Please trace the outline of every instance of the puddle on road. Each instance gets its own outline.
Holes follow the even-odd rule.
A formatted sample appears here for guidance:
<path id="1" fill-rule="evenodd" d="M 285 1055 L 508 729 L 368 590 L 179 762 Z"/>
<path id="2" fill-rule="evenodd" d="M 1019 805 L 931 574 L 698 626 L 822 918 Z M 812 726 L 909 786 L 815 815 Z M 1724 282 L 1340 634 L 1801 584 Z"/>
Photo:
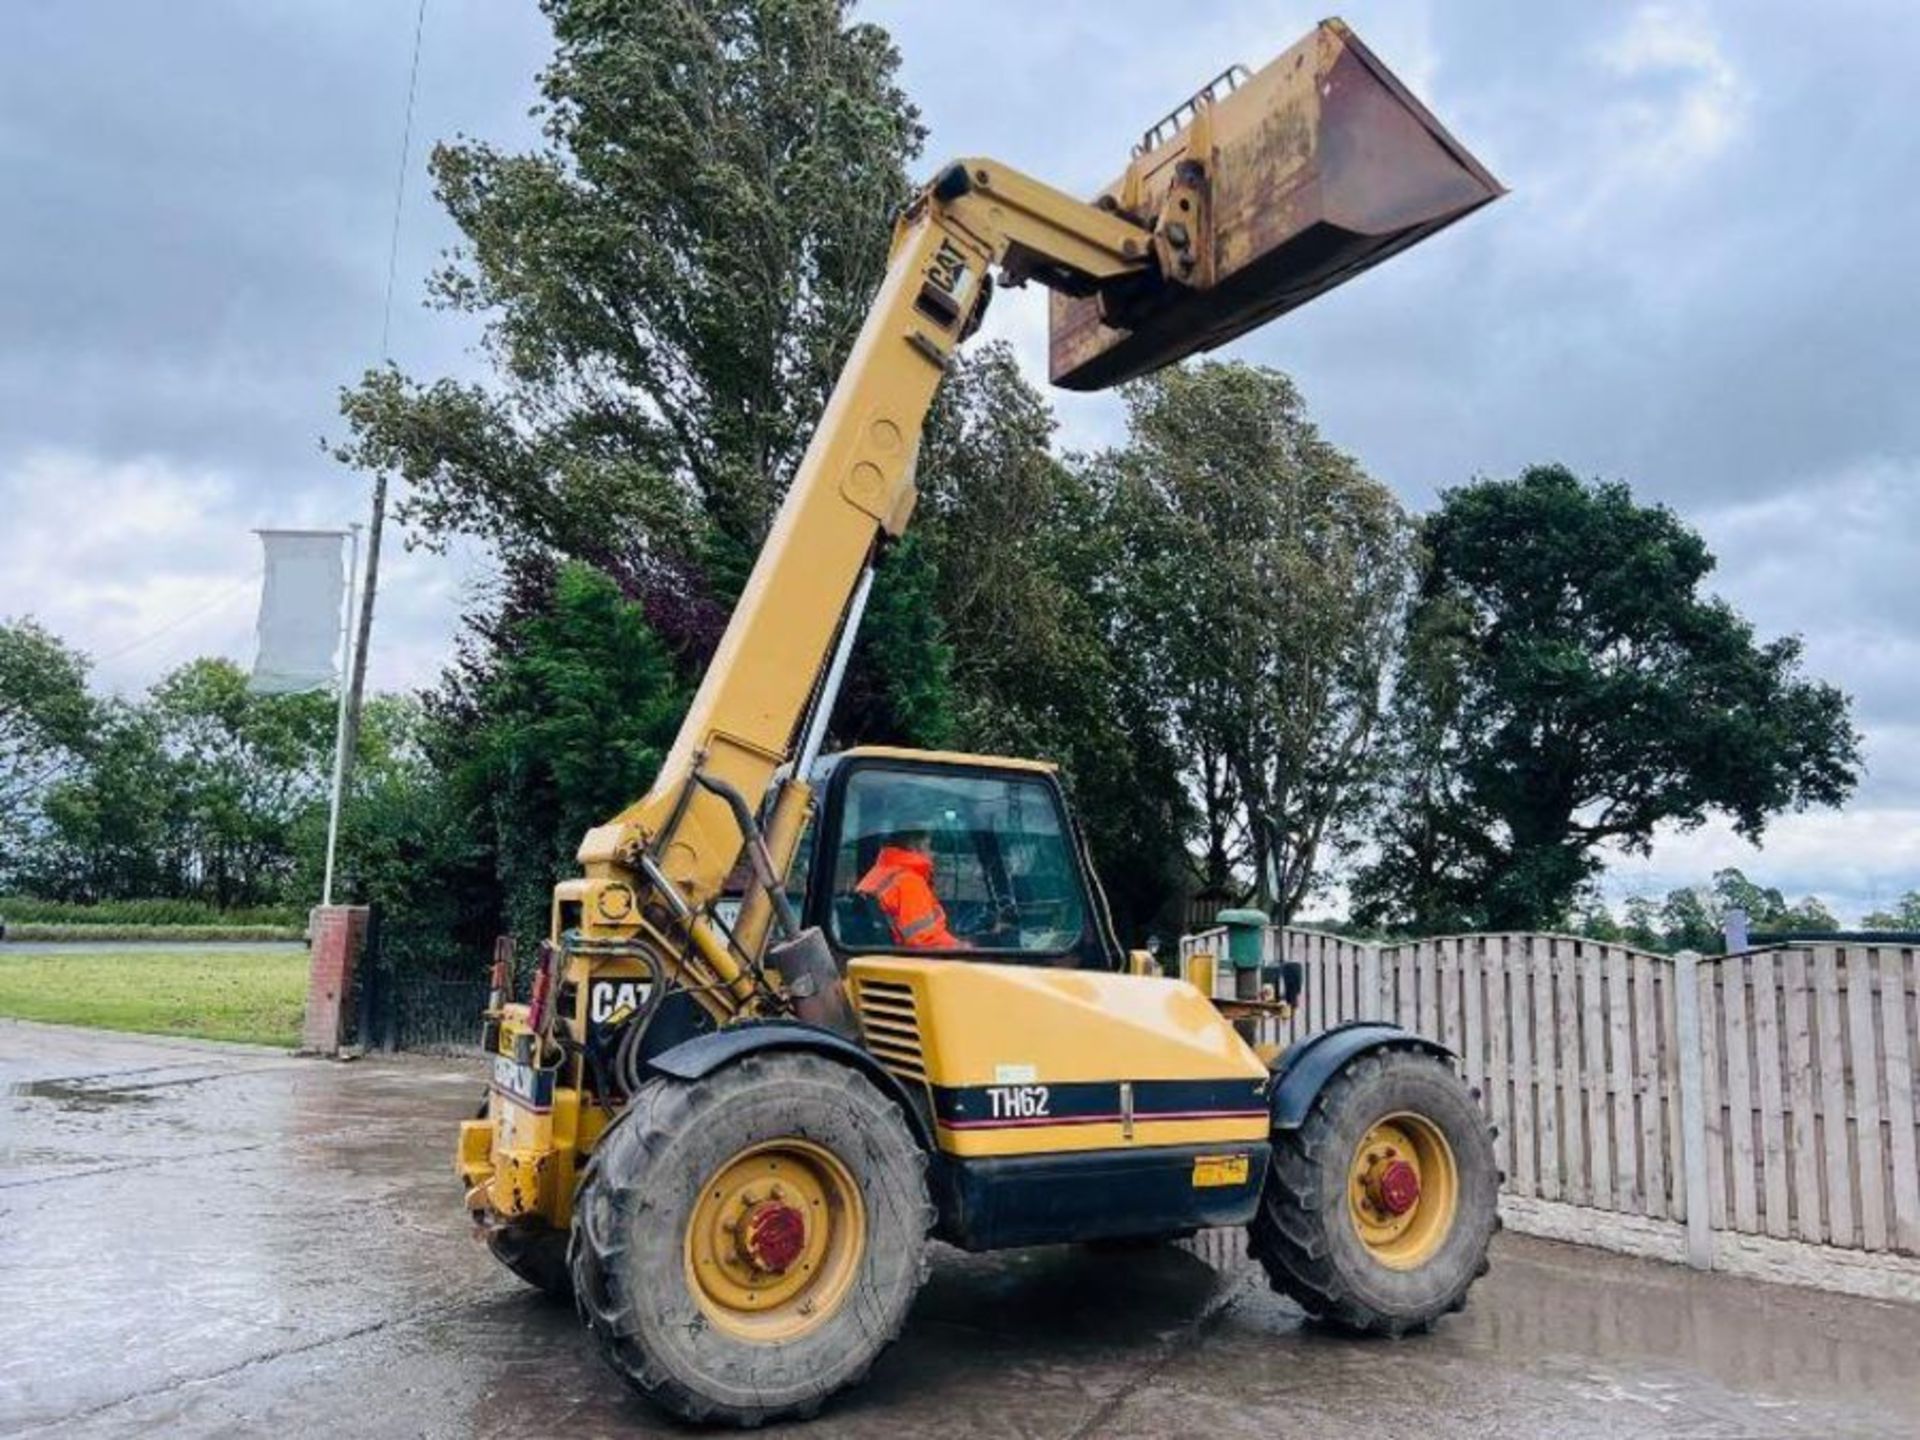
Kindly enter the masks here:
<path id="1" fill-rule="evenodd" d="M 126 1106 L 139 1106 L 153 1103 L 156 1097 L 149 1090 L 95 1085 L 80 1081 L 60 1079 L 18 1083 L 8 1087 L 6 1093 L 11 1097 L 46 1100 L 71 1110 L 82 1112 L 99 1112 Z"/>

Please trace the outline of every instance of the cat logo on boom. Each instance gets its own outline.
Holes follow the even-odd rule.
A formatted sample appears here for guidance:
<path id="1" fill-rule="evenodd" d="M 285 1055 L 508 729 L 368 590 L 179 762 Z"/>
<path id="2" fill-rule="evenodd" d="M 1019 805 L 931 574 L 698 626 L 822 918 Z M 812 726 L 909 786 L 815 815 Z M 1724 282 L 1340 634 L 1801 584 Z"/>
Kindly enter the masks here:
<path id="1" fill-rule="evenodd" d="M 970 275 L 963 252 L 949 240 L 943 238 L 928 268 L 928 279 L 958 304 L 966 300 Z"/>
<path id="2" fill-rule="evenodd" d="M 966 315 L 972 290 L 973 277 L 964 252 L 950 240 L 943 239 L 927 265 L 916 306 L 920 313 L 945 328 L 952 329 Z"/>

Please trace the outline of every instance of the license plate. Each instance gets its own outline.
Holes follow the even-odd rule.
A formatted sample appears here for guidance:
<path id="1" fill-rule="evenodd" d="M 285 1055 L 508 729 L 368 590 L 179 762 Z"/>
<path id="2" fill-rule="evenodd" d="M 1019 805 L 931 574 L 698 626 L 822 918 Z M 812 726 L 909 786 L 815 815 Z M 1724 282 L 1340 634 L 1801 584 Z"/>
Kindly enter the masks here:
<path id="1" fill-rule="evenodd" d="M 1244 1185 L 1249 1177 L 1250 1159 L 1247 1153 L 1195 1157 L 1192 1174 L 1192 1187 L 1197 1188 Z"/>

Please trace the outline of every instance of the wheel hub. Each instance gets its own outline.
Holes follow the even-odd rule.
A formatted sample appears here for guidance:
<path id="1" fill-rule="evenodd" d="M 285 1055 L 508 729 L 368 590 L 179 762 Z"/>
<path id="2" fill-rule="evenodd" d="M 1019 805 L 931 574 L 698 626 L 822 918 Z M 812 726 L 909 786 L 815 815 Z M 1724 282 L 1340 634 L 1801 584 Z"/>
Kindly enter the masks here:
<path id="1" fill-rule="evenodd" d="M 1348 1180 L 1348 1209 L 1354 1231 L 1373 1259 L 1390 1270 L 1418 1269 L 1437 1253 L 1452 1229 L 1459 1205 L 1459 1176 L 1452 1150 L 1437 1124 L 1425 1116 L 1402 1112 L 1382 1117 L 1364 1133 L 1351 1158 Z"/>
<path id="2" fill-rule="evenodd" d="M 1390 1215 L 1397 1216 L 1404 1215 L 1416 1205 L 1420 1197 L 1420 1181 L 1418 1172 L 1407 1161 L 1396 1158 L 1374 1168 L 1369 1181 L 1371 1196 L 1377 1208 Z"/>
<path id="3" fill-rule="evenodd" d="M 800 1256 L 807 1244 L 805 1215 L 796 1207 L 779 1200 L 769 1200 L 753 1206 L 738 1233 L 744 1254 L 758 1268 L 775 1275 L 784 1274 Z"/>
<path id="4" fill-rule="evenodd" d="M 690 1290 L 709 1320 L 740 1339 L 777 1344 L 799 1337 L 830 1317 L 846 1297 L 864 1252 L 865 1212 L 858 1185 L 844 1163 L 824 1147 L 797 1137 L 758 1142 L 743 1149 L 715 1169 L 695 1198 L 685 1231 L 685 1268 Z"/>

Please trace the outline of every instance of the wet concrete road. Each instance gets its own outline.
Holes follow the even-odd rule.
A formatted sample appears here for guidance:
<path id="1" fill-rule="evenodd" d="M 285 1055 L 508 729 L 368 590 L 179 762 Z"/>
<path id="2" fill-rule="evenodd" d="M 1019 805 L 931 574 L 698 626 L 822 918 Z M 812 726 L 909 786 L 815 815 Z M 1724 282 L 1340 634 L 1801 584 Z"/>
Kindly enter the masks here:
<path id="1" fill-rule="evenodd" d="M 0 1022 L 0 1433 L 68 1437 L 169 1435 L 546 1436 L 677 1434 L 604 1372 L 571 1314 L 525 1291 L 469 1240 L 446 1163 L 453 1125 L 476 1100 L 476 1066 L 419 1060 L 327 1064 L 261 1051 Z M 1920 1434 L 1920 1310 L 1745 1282 L 1506 1236 L 1468 1310 L 1430 1336 L 1383 1345 L 1321 1335 L 1264 1286 L 1232 1242 L 1206 1236 L 1197 1245 L 1115 1257 L 1070 1247 L 975 1258 L 942 1249 L 904 1337 L 866 1384 L 795 1435 L 826 1436 L 1246 1437 L 1317 1433 L 1401 1436 Z"/>

